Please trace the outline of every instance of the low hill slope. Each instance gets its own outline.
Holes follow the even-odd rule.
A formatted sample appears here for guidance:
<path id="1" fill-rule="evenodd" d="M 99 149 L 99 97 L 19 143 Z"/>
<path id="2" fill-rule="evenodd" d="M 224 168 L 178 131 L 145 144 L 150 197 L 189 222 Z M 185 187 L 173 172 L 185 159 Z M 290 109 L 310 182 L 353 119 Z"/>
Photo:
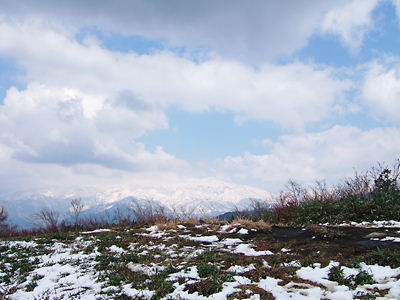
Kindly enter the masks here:
<path id="1" fill-rule="evenodd" d="M 245 299 L 251 300 L 266 299 L 400 299 L 400 222 L 381 222 L 346 225 L 336 227 L 314 226 L 306 228 L 272 227 L 262 222 L 242 221 L 231 224 L 166 223 L 144 228 L 120 228 L 100 229 L 88 232 L 60 233 L 29 237 L 25 239 L 0 241 L 0 299 L 17 299 L 26 300 L 47 299 L 51 300 L 72 299 Z"/>

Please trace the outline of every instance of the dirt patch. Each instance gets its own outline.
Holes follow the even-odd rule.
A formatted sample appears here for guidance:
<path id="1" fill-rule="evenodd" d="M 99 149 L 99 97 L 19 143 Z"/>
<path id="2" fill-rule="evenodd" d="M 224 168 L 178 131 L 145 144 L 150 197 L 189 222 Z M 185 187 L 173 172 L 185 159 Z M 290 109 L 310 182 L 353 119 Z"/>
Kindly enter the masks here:
<path id="1" fill-rule="evenodd" d="M 257 249 L 268 249 L 276 254 L 274 257 L 266 258 L 269 263 L 280 262 L 299 261 L 303 266 L 317 262 L 323 265 L 327 265 L 330 261 L 335 260 L 350 263 L 355 263 L 362 260 L 370 253 L 378 248 L 387 248 L 396 251 L 400 250 L 400 244 L 392 241 L 386 241 L 374 240 L 365 236 L 375 232 L 383 233 L 387 236 L 399 236 L 398 229 L 366 228 L 340 227 L 340 228 L 320 226 L 315 226 L 304 228 L 273 226 L 270 232 L 252 232 L 243 238 L 250 241 L 257 246 Z"/>

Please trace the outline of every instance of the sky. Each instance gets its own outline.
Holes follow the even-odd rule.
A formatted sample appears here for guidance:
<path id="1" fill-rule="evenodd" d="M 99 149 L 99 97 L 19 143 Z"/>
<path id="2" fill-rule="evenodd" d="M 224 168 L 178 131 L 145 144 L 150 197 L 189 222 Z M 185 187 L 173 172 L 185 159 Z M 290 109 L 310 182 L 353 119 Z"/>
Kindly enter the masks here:
<path id="1" fill-rule="evenodd" d="M 308 184 L 318 179 L 332 183 L 382 162 L 390 164 L 400 157 L 400 0 L 272 1 L 205 0 L 201 1 L 164 0 L 88 0 L 28 1 L 0 0 L 0 191 L 13 191 L 61 186 L 153 185 L 205 178 L 255 186 L 275 193 L 290 179 Z"/>

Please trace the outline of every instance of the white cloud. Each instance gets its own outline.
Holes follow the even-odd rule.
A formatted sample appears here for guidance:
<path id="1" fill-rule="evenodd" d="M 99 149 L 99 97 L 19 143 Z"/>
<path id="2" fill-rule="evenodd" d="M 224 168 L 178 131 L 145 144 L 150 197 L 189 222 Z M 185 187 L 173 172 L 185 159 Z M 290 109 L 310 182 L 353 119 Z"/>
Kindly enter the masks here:
<path id="1" fill-rule="evenodd" d="M 361 99 L 368 104 L 371 113 L 383 118 L 387 121 L 398 122 L 400 121 L 400 116 L 398 112 L 400 111 L 400 63 L 391 60 L 387 63 L 383 62 L 374 62 L 368 65 L 366 71 L 364 79 L 361 88 Z"/>
<path id="2" fill-rule="evenodd" d="M 150 39 L 160 39 L 173 46 L 183 46 L 191 48 L 206 46 L 225 56 L 241 60 L 257 62 L 265 61 L 283 54 L 289 54 L 304 47 L 310 37 L 319 28 L 322 17 L 327 11 L 335 10 L 348 3 L 348 0 L 322 1 L 315 1 L 303 0 L 291 1 L 287 0 L 275 1 L 254 0 L 249 3 L 245 1 L 214 0 L 191 1 L 171 0 L 167 1 L 159 0 L 119 0 L 111 2 L 94 0 L 78 1 L 61 0 L 56 2 L 47 0 L 34 3 L 28 0 L 21 0 L 17 2 L 10 0 L 2 0 L 2 10 L 5 14 L 25 18 L 32 15 L 55 22 L 61 21 L 70 28 L 80 28 L 86 26 L 95 26 L 101 29 L 117 32 L 127 35 L 140 35 Z M 363 20 L 361 16 L 353 23 L 356 25 L 363 24 Z M 361 10 L 367 5 L 360 3 Z"/>
<path id="3" fill-rule="evenodd" d="M 196 63 L 186 58 L 164 52 L 147 55 L 112 52 L 95 43 L 81 44 L 74 39 L 74 33 L 37 19 L 25 21 L 10 21 L 3 18 L 0 22 L 0 55 L 13 59 L 25 71 L 24 80 L 28 87 L 24 89 L 11 88 L 0 110 L 0 142 L 10 153 L 9 165 L 18 165 L 21 169 L 35 165 L 41 174 L 48 172 L 62 175 L 72 181 L 73 174 L 86 171 L 96 177 L 96 172 L 107 173 L 103 168 L 140 172 L 191 172 L 188 164 L 158 148 L 153 153 L 134 140 L 153 130 L 169 128 L 165 111 L 170 107 L 176 105 L 187 110 L 204 111 L 211 109 L 231 111 L 244 120 L 248 118 L 274 122 L 286 128 L 297 129 L 309 124 L 321 121 L 328 117 L 340 107 L 351 84 L 336 77 L 334 70 L 324 67 L 297 62 L 283 66 L 265 64 L 256 69 L 243 63 L 216 57 L 204 62 Z"/>
<path id="4" fill-rule="evenodd" d="M 395 7 L 397 16 L 400 20 L 400 0 L 391 0 L 391 1 Z"/>
<path id="5" fill-rule="evenodd" d="M 12 156 L 13 150 L 5 146 L 0 144 L 0 162 L 1 166 L 0 179 L 0 192 L 11 192 L 29 190 L 58 188 L 67 191 L 71 191 L 75 189 L 91 187 L 97 189 L 118 188 L 127 187 L 131 188 L 154 187 L 164 184 L 182 182 L 189 178 L 193 178 L 187 169 L 176 170 L 166 169 L 150 169 L 139 172 L 132 172 L 132 170 L 124 170 L 104 167 L 98 164 L 85 164 L 85 163 L 69 166 L 54 164 L 40 164 L 33 162 L 26 162 L 13 159 Z"/>
<path id="6" fill-rule="evenodd" d="M 356 1 L 362 8 L 353 24 L 335 9 L 348 1 L 278 1 L 259 1 L 255 7 L 239 2 L 184 2 L 128 1 L 119 1 L 120 5 L 86 1 L 77 2 L 65 1 L 42 1 L 33 7 L 29 2 L 4 1 L 3 8 L 6 15 L 0 18 L 0 56 L 13 59 L 24 72 L 23 81 L 27 87 L 22 89 L 11 88 L 0 110 L 0 159 L 3 163 L 0 175 L 3 185 L 14 184 L 10 178 L 44 186 L 57 184 L 60 178 L 71 184 L 91 183 L 98 185 L 119 181 L 130 182 L 146 177 L 150 181 L 175 179 L 191 172 L 187 163 L 158 148 L 151 152 L 135 140 L 155 129 L 168 129 L 167 109 L 174 106 L 193 111 L 206 111 L 211 109 L 234 112 L 238 120 L 254 119 L 273 122 L 285 128 L 301 131 L 305 126 L 323 121 L 339 111 L 346 110 L 346 93 L 353 87 L 351 82 L 341 79 L 333 68 L 298 62 L 283 65 L 273 64 L 271 58 L 302 48 L 321 23 L 322 16 L 328 11 L 325 30 L 340 34 L 346 42 L 357 47 L 370 24 L 371 0 L 368 5 Z M 306 180 L 342 175 L 351 166 L 370 164 L 373 159 L 381 160 L 393 156 L 394 150 L 385 144 L 389 140 L 398 150 L 398 129 L 378 129 L 367 133 L 352 127 L 335 127 L 325 132 L 285 136 L 277 143 L 270 142 L 272 153 L 265 155 L 246 154 L 240 157 L 229 157 L 219 162 L 219 171 L 223 176 L 273 182 L 284 181 L 291 177 Z M 206 61 L 195 62 L 188 58 L 167 51 L 144 55 L 115 52 L 103 48 L 98 41 L 86 39 L 82 44 L 76 40 L 75 35 L 83 25 L 97 26 L 129 35 L 138 34 L 151 38 L 164 38 L 173 45 L 196 46 L 206 45 L 217 52 Z M 256 68 L 244 62 L 249 60 L 260 62 Z M 357 156 L 357 147 L 362 147 L 361 156 Z M 396 138 L 388 140 L 390 133 Z M 385 146 L 376 146 L 377 141 Z"/>
<path id="7" fill-rule="evenodd" d="M 347 46 L 354 54 L 358 51 L 362 45 L 365 35 L 373 26 L 372 13 L 373 11 L 381 0 L 353 0 L 346 3 L 346 4 L 329 11 L 326 15 L 322 24 L 321 32 L 326 33 L 330 33 L 339 35 L 344 45 Z"/>
<path id="8" fill-rule="evenodd" d="M 78 90 L 59 88 L 51 88 L 37 84 L 31 84 L 22 92 L 12 87 L 8 92 L 4 104 L 0 108 L 0 142 L 12 149 L 13 158 L 27 162 L 50 163 L 64 165 L 70 165 L 90 163 L 102 165 L 106 167 L 136 171 L 183 169 L 187 167 L 185 163 L 164 152 L 160 147 L 153 153 L 146 150 L 143 144 L 134 142 L 134 138 L 140 136 L 145 132 L 157 128 L 165 128 L 167 124 L 164 114 L 156 110 L 131 109 L 126 107 L 121 99 L 106 99 L 99 95 L 86 94 Z M 94 103 L 97 107 L 93 114 Z"/>
<path id="9" fill-rule="evenodd" d="M 344 177 L 353 175 L 354 169 L 361 170 L 371 168 L 375 163 L 382 162 L 391 163 L 398 158 L 400 146 L 400 128 L 378 128 L 367 131 L 351 126 L 335 126 L 323 132 L 281 136 L 279 141 L 273 144 L 271 153 L 263 155 L 256 155 L 248 153 L 242 156 L 230 157 L 218 161 L 215 171 L 226 179 L 253 182 L 258 181 L 261 186 L 268 187 L 271 191 L 282 187 L 282 183 L 290 179 L 298 180 L 309 183 L 317 179 L 325 179 L 331 182 L 336 182 Z"/>
<path id="10" fill-rule="evenodd" d="M 124 92 L 138 96 L 141 101 L 140 105 L 164 109 L 172 105 L 177 105 L 187 110 L 198 111 L 213 109 L 233 111 L 242 119 L 254 119 L 271 121 L 288 128 L 298 128 L 325 119 L 341 105 L 350 86 L 350 82 L 337 78 L 334 70 L 324 67 L 297 62 L 283 66 L 265 64 L 256 69 L 245 64 L 217 57 L 201 63 L 196 63 L 188 59 L 164 52 L 151 55 L 139 55 L 132 53 L 125 54 L 112 52 L 95 45 L 85 45 L 77 43 L 71 36 L 59 34 L 43 25 L 27 23 L 10 24 L 4 20 L 0 25 L 0 54 L 14 58 L 25 69 L 27 82 L 34 81 L 50 86 L 63 87 L 71 87 L 89 94 L 114 95 Z M 94 103 L 90 109 L 96 110 Z"/>

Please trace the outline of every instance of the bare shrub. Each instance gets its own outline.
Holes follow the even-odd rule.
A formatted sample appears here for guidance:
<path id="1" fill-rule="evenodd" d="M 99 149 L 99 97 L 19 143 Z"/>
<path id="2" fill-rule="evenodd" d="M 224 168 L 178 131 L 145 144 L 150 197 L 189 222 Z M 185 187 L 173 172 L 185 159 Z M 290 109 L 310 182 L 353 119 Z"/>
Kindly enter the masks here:
<path id="1" fill-rule="evenodd" d="M 177 230 L 178 228 L 178 221 L 176 220 L 169 220 L 171 221 L 163 222 L 157 222 L 156 224 L 160 231 L 161 230 Z"/>
<path id="2" fill-rule="evenodd" d="M 314 186 L 310 186 L 306 196 L 305 199 L 307 201 L 324 201 L 329 199 L 333 200 L 337 200 L 337 195 L 335 190 L 333 189 L 329 189 L 327 186 L 325 181 L 321 181 L 317 180 Z"/>
<path id="3" fill-rule="evenodd" d="M 16 234 L 18 230 L 18 227 L 14 225 L 10 225 L 8 222 L 8 214 L 6 209 L 2 206 L 0 206 L 0 236 L 12 236 Z"/>
<path id="4" fill-rule="evenodd" d="M 81 199 L 79 198 L 75 198 L 70 201 L 70 212 L 72 216 L 72 220 L 73 224 L 75 227 L 79 227 L 80 223 L 80 216 L 83 210 L 84 206 Z"/>
<path id="5" fill-rule="evenodd" d="M 109 219 L 97 217 L 92 215 L 85 218 L 80 221 L 80 228 L 83 229 L 88 230 L 92 230 L 102 228 L 111 227 L 112 225 Z"/>
<path id="6" fill-rule="evenodd" d="M 168 222 L 171 218 L 167 214 L 165 207 L 155 203 L 151 201 L 147 201 L 143 203 L 139 203 L 138 201 L 132 201 L 131 206 L 130 204 L 129 209 L 133 218 L 134 222 L 141 225 L 146 224 L 154 224 L 160 222 Z"/>
<path id="7" fill-rule="evenodd" d="M 114 211 L 114 219 L 116 223 L 117 224 L 121 226 L 126 226 L 130 225 L 135 222 L 135 217 L 134 213 L 130 207 L 124 209 L 120 207 L 117 207 Z"/>
<path id="8" fill-rule="evenodd" d="M 196 207 L 192 206 L 183 207 L 185 206 L 180 206 L 178 207 L 173 207 L 172 209 L 174 218 L 178 220 L 185 220 L 190 219 L 195 217 L 195 208 Z"/>
<path id="9" fill-rule="evenodd" d="M 8 218 L 8 214 L 5 208 L 6 207 L 0 206 L 0 226 L 4 225 L 6 222 Z"/>
<path id="10" fill-rule="evenodd" d="M 285 186 L 286 190 L 286 192 L 282 193 L 281 200 L 282 204 L 286 205 L 291 206 L 295 205 L 296 206 L 307 199 L 307 195 L 308 193 L 307 188 L 306 188 L 299 183 L 291 179 L 288 182 Z"/>
<path id="11" fill-rule="evenodd" d="M 60 213 L 51 209 L 47 208 L 45 208 L 34 214 L 32 216 L 34 223 L 44 226 L 48 231 L 58 231 L 58 225 L 60 217 Z"/>
<path id="12" fill-rule="evenodd" d="M 265 200 L 264 201 L 260 200 L 253 199 L 251 203 L 251 209 L 253 213 L 253 215 L 251 219 L 261 219 L 263 215 L 264 215 L 270 211 L 271 209 L 271 203 Z"/>
<path id="13" fill-rule="evenodd" d="M 344 179 L 342 183 L 337 185 L 335 188 L 337 198 L 340 199 L 348 198 L 352 197 L 369 198 L 370 195 L 373 189 L 373 183 L 370 177 L 374 177 L 372 173 L 368 172 L 361 173 L 355 172 L 354 177 L 349 177 Z"/>
<path id="14" fill-rule="evenodd" d="M 231 221 L 238 219 L 259 220 L 264 218 L 267 214 L 271 212 L 273 206 L 270 202 L 266 200 L 252 199 L 249 208 L 245 210 L 241 210 L 237 207 L 233 213 Z"/>

